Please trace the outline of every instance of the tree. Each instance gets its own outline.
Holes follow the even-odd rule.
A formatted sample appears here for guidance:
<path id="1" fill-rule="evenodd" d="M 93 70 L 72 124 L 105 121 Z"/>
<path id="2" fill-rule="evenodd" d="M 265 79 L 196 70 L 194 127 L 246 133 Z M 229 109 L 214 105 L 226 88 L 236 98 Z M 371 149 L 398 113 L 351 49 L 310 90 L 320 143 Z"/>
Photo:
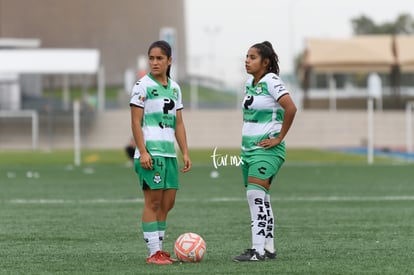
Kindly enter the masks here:
<path id="1" fill-rule="evenodd" d="M 414 18 L 408 14 L 401 14 L 397 19 L 395 23 L 395 27 L 396 33 L 401 34 L 413 34 L 414 32 Z"/>
<path id="2" fill-rule="evenodd" d="M 364 15 L 361 15 L 361 16 L 357 18 L 353 18 L 351 21 L 354 34 L 356 35 L 367 34 L 371 34 L 375 33 L 376 26 L 374 22 L 369 18 Z"/>
<path id="3" fill-rule="evenodd" d="M 372 34 L 389 34 L 393 35 L 400 34 L 414 34 L 414 18 L 409 14 L 401 14 L 396 18 L 395 22 L 387 22 L 380 24 L 376 24 L 373 20 L 368 17 L 364 15 L 351 19 L 352 28 L 355 35 Z"/>
<path id="4" fill-rule="evenodd" d="M 409 14 L 400 14 L 394 22 L 386 22 L 378 25 L 374 23 L 374 21 L 364 15 L 351 19 L 354 35 L 373 34 L 386 34 L 393 35 L 406 34 L 404 35 L 414 34 L 414 18 Z M 396 65 L 391 68 L 390 75 L 390 81 L 393 88 L 393 95 L 397 101 L 400 99 L 399 96 L 401 77 L 400 66 Z"/>

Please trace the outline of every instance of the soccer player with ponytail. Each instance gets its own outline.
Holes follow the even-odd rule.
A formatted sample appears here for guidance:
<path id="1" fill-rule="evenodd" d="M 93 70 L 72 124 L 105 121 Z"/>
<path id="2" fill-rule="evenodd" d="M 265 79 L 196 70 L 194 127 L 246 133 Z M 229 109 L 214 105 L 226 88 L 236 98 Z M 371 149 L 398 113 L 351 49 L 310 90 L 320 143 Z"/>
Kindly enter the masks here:
<path id="1" fill-rule="evenodd" d="M 297 109 L 283 82 L 279 76 L 278 56 L 269 41 L 255 44 L 249 48 L 246 57 L 245 64 L 246 72 L 252 76 L 245 83 L 245 96 L 243 102 L 243 121 L 241 154 L 242 162 L 242 171 L 251 218 L 251 236 L 252 246 L 240 255 L 233 258 L 235 262 L 254 261 L 261 261 L 276 258 L 276 251 L 274 245 L 274 217 L 270 197 L 270 190 L 271 184 L 285 160 L 285 144 L 284 139 L 293 122 Z"/>

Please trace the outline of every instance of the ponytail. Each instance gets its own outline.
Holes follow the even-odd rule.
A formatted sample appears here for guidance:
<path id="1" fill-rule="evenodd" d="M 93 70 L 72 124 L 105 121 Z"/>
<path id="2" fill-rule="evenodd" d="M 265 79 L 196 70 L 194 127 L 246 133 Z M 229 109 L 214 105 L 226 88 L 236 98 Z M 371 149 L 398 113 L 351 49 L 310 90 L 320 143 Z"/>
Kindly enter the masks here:
<path id="1" fill-rule="evenodd" d="M 278 56 L 274 50 L 272 44 L 268 41 L 263 41 L 265 42 L 254 44 L 252 47 L 256 48 L 263 61 L 263 60 L 268 59 L 269 63 L 266 69 L 267 69 L 267 73 L 271 72 L 277 74 L 275 75 L 279 75 L 280 71 L 279 66 L 279 60 Z"/>

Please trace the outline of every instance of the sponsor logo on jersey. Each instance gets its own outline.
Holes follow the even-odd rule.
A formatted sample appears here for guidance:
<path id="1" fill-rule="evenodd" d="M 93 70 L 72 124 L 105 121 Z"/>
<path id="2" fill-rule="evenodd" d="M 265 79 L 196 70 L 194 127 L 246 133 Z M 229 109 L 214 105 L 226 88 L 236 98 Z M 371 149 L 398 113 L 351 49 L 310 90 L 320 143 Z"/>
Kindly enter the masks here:
<path id="1" fill-rule="evenodd" d="M 274 86 L 274 90 L 275 89 L 279 88 L 278 89 L 277 93 L 280 94 L 282 92 L 286 91 L 286 90 L 285 86 L 281 84 L 278 84 Z"/>
<path id="2" fill-rule="evenodd" d="M 159 124 L 158 124 L 161 129 L 168 128 L 174 128 L 174 125 L 173 124 L 169 124 L 164 122 L 159 122 Z"/>
<path id="3" fill-rule="evenodd" d="M 164 102 L 163 111 L 164 114 L 168 114 L 170 110 L 173 110 L 175 106 L 175 103 L 173 99 L 168 98 L 164 98 Z"/>
<path id="4" fill-rule="evenodd" d="M 254 96 L 249 96 L 251 95 L 245 97 L 243 105 L 245 110 L 249 109 L 249 106 L 251 106 L 254 100 Z"/>

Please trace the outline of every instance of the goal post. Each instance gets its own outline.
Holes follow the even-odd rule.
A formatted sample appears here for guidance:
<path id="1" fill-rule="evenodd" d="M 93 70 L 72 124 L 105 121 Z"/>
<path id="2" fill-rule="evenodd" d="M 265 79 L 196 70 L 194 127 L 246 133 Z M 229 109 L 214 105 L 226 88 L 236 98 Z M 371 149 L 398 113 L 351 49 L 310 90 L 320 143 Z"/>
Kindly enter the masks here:
<path id="1" fill-rule="evenodd" d="M 7 110 L 0 110 L 0 117 L 7 118 L 23 118 L 27 117 L 31 118 L 32 130 L 32 149 L 35 150 L 38 148 L 39 132 L 39 120 L 37 111 L 33 110 L 24 110 L 16 111 L 18 110 L 13 111 Z"/>
<path id="2" fill-rule="evenodd" d="M 74 162 L 75 166 L 80 166 L 81 162 L 81 147 L 80 126 L 80 102 L 76 100 L 76 101 L 73 102 L 73 118 L 74 126 L 73 124 L 74 132 Z"/>
<path id="3" fill-rule="evenodd" d="M 368 164 L 372 164 L 374 161 L 374 99 L 371 97 L 369 97 L 367 103 L 367 154 L 367 160 Z"/>
<path id="4" fill-rule="evenodd" d="M 414 101 L 410 101 L 406 103 L 406 149 L 408 153 L 412 153 L 413 151 L 413 120 L 412 120 L 414 105 Z"/>

